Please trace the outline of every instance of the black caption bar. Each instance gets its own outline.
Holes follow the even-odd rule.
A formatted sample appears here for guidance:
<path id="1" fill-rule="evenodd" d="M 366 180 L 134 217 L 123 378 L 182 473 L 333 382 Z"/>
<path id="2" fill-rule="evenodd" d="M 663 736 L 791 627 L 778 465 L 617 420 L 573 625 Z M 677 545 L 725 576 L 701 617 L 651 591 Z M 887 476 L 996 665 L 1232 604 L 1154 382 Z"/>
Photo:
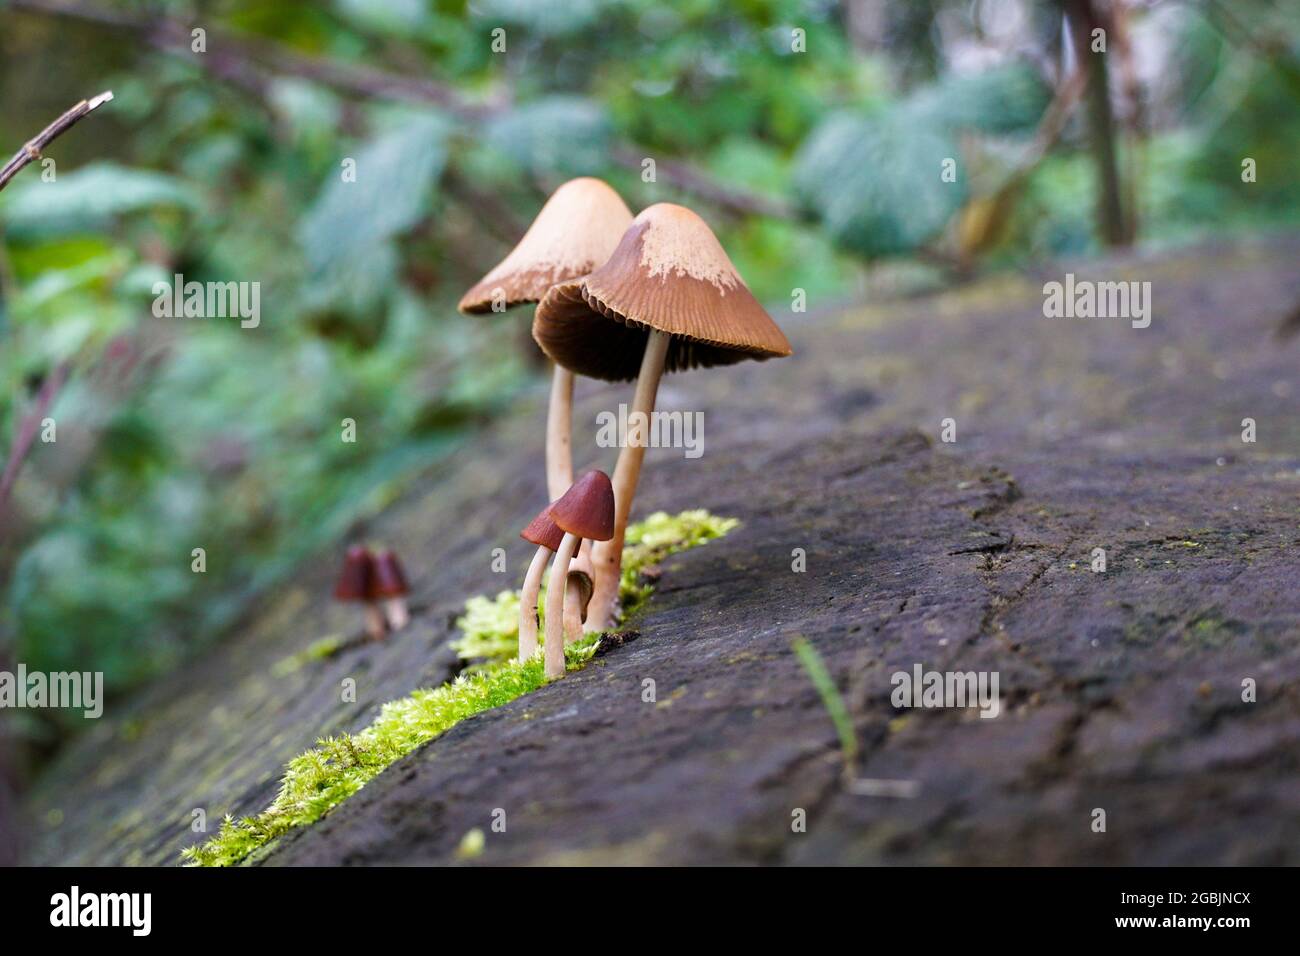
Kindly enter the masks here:
<path id="1" fill-rule="evenodd" d="M 565 921 L 564 933 L 588 933 L 605 923 L 619 938 L 679 940 L 690 923 L 725 934 L 772 931 L 778 924 L 814 936 L 848 931 L 864 942 L 921 932 L 927 943 L 966 940 L 1024 931 L 1052 933 L 1054 939 L 1168 939 L 1181 943 L 1197 938 L 1228 944 L 1260 930 L 1278 932 L 1294 918 L 1287 912 L 1295 872 L 1282 869 L 939 869 L 561 870 L 513 870 L 467 867 L 442 869 L 25 869 L 1 871 L 0 911 L 6 943 L 37 937 L 129 946 L 187 941 L 345 945 L 427 936 L 432 945 L 445 932 L 473 931 L 504 945 L 511 934 Z"/>

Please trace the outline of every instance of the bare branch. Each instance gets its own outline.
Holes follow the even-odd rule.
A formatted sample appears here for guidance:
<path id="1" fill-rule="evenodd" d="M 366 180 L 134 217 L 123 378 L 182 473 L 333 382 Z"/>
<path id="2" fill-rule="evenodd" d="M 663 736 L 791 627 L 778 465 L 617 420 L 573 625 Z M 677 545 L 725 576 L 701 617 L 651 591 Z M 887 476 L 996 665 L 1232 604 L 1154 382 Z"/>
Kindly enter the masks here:
<path id="1" fill-rule="evenodd" d="M 796 219 L 796 213 L 789 205 L 781 200 L 729 186 L 688 164 L 676 160 L 656 158 L 656 176 L 674 187 L 730 212 L 747 216 L 763 216 L 782 219 Z M 630 145 L 616 145 L 611 151 L 611 158 L 619 165 L 639 172 L 649 151 Z"/>
<path id="2" fill-rule="evenodd" d="M 22 147 L 0 170 L 0 191 L 26 166 L 41 158 L 44 149 L 55 139 L 101 105 L 114 97 L 111 91 L 106 91 L 88 100 L 82 100 L 68 110 Z"/>
<path id="3" fill-rule="evenodd" d="M 483 101 L 469 100 L 453 87 L 432 80 L 306 55 L 274 41 L 208 30 L 208 52 L 200 56 L 191 53 L 189 28 L 177 21 L 158 16 L 141 17 L 74 0 L 10 0 L 11 9 L 74 19 L 131 32 L 159 51 L 179 57 L 222 80 L 264 99 L 267 76 L 275 74 L 288 75 L 314 82 L 344 94 L 369 99 L 431 105 L 467 121 L 482 121 L 510 107 L 510 99 L 503 95 Z M 733 187 L 682 161 L 655 159 L 660 180 L 735 215 L 794 219 L 795 211 L 780 200 Z M 614 146 L 610 156 L 616 164 L 639 172 L 646 149 L 633 143 Z"/>
<path id="4" fill-rule="evenodd" d="M 10 0 L 11 9 L 87 22 L 132 33 L 158 50 L 175 56 L 255 93 L 264 82 L 240 82 L 240 70 L 251 70 L 254 77 L 270 72 L 298 77 L 352 96 L 432 105 L 463 119 L 478 119 L 499 111 L 509 104 L 502 98 L 479 102 L 466 98 L 452 86 L 421 77 L 414 77 L 303 54 L 285 45 L 258 37 L 234 35 L 206 27 L 208 51 L 197 55 L 191 50 L 191 29 L 180 21 L 157 15 L 141 16 L 74 0 Z"/>

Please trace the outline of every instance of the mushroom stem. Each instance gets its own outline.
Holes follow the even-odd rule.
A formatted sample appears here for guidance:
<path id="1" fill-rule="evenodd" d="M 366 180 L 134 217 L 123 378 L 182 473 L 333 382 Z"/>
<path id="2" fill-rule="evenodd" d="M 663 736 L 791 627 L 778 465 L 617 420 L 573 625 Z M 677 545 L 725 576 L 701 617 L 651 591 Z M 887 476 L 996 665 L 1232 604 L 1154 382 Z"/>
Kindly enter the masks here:
<path id="1" fill-rule="evenodd" d="M 547 680 L 564 677 L 565 672 L 563 617 L 563 601 L 568 578 L 568 569 L 578 541 L 577 535 L 566 532 L 552 565 L 546 599 L 545 662 L 544 673 Z"/>
<path id="2" fill-rule="evenodd" d="M 654 411 L 658 386 L 664 370 L 670 335 L 664 332 L 652 329 L 647 340 L 629 417 L 630 426 L 625 445 L 620 452 L 612 480 L 615 497 L 615 522 L 613 536 L 608 541 L 596 542 L 591 553 L 595 575 L 593 594 L 589 605 L 586 626 L 588 632 L 604 631 L 611 625 L 618 598 L 624 537 L 649 436 L 641 434 L 641 425 L 648 427 L 650 415 Z"/>
<path id="3" fill-rule="evenodd" d="M 518 634 L 518 653 L 520 662 L 527 661 L 536 654 L 538 647 L 538 627 L 537 610 L 541 579 L 548 559 L 552 552 L 544 546 L 539 546 L 528 569 L 521 592 Z"/>
<path id="4" fill-rule="evenodd" d="M 409 622 L 410 618 L 406 598 L 398 596 L 385 600 L 385 610 L 388 623 L 392 630 L 397 631 L 403 629 Z"/>
<path id="5" fill-rule="evenodd" d="M 571 440 L 572 403 L 574 386 L 574 373 L 556 363 L 554 367 L 548 411 L 545 453 L 547 481 L 549 500 L 554 501 L 564 494 L 573 483 Z"/>
<path id="6" fill-rule="evenodd" d="M 581 539 L 571 565 L 566 586 L 564 610 L 564 631 L 566 644 L 573 643 L 583 636 L 583 622 L 590 599 L 591 587 L 586 588 L 588 604 L 584 605 L 583 600 L 584 586 L 578 582 L 583 573 L 593 582 L 594 576 L 591 559 L 591 542 L 587 539 Z"/>
<path id="7" fill-rule="evenodd" d="M 382 640 L 386 633 L 387 627 L 383 613 L 377 603 L 373 601 L 366 601 L 364 605 L 365 631 L 372 640 Z"/>

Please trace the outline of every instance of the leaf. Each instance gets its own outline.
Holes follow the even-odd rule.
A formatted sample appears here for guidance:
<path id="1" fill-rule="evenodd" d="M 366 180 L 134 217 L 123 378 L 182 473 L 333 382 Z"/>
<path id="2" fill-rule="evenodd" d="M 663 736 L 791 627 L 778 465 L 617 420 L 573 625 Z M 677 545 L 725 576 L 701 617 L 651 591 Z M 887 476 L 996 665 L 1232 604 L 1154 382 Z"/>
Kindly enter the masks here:
<path id="1" fill-rule="evenodd" d="M 446 123 L 439 118 L 423 114 L 378 137 L 355 154 L 356 181 L 344 181 L 342 167 L 337 168 L 300 225 L 298 235 L 311 268 L 318 273 L 344 266 L 348 261 L 364 255 L 410 228 L 428 209 L 430 193 L 446 163 Z"/>
<path id="2" fill-rule="evenodd" d="M 196 210 L 201 204 L 196 190 L 180 180 L 164 174 L 128 168 L 109 162 L 98 162 L 78 170 L 58 174 L 54 182 L 44 182 L 38 175 L 29 177 L 21 187 L 16 187 L 11 201 L 2 208 L 7 231 L 15 237 L 96 230 L 107 226 L 116 217 L 162 207 Z"/>
<path id="3" fill-rule="evenodd" d="M 332 306 L 353 313 L 363 312 L 381 302 L 397 283 L 400 257 L 392 241 L 387 239 L 359 245 L 351 254 L 338 257 L 319 269 L 313 281 L 303 293 L 303 305 L 310 309 L 324 309 Z"/>
<path id="4" fill-rule="evenodd" d="M 1035 69 L 1023 64 L 1012 64 L 976 73 L 950 73 L 937 83 L 919 90 L 902 107 L 917 118 L 925 114 L 931 122 L 940 123 L 954 130 L 971 130 L 989 134 L 1023 133 L 1035 129 L 1051 98 L 1051 92 Z"/>
<path id="5" fill-rule="evenodd" d="M 951 74 L 883 112 L 868 117 L 847 113 L 834 114 L 814 130 L 798 153 L 794 175 L 796 192 L 838 245 L 869 257 L 908 254 L 938 236 L 967 199 L 969 175 L 958 175 L 956 182 L 944 182 L 940 176 L 943 160 L 960 158 L 957 134 L 972 131 L 993 135 L 1024 132 L 1035 128 L 1051 97 L 1035 70 L 1020 64 L 972 74 Z"/>
<path id="6" fill-rule="evenodd" d="M 607 0 L 485 0 L 478 5 L 477 20 L 495 26 L 503 23 L 522 27 L 531 35 L 546 37 L 558 37 L 596 26 L 597 19 L 613 4 Z M 507 32 L 507 43 L 511 38 Z"/>
<path id="7" fill-rule="evenodd" d="M 801 201 L 821 222 L 835 243 L 871 258 L 910 253 L 939 234 L 966 199 L 965 183 L 941 180 L 942 160 L 959 156 L 957 144 L 943 127 L 924 116 L 913 118 L 900 109 L 892 109 L 869 118 L 840 112 L 826 120 L 814 131 L 797 155 L 794 173 L 795 189 Z"/>
<path id="8" fill-rule="evenodd" d="M 489 143 L 521 167 L 537 174 L 573 176 L 598 172 L 607 162 L 610 122 L 602 107 L 582 97 L 556 96 L 538 100 L 510 111 L 489 124 L 486 134 Z"/>
<path id="9" fill-rule="evenodd" d="M 842 697 L 821 656 L 813 645 L 806 637 L 799 635 L 792 642 L 792 648 L 818 693 L 839 737 L 845 769 L 851 773 L 856 764 L 860 748 L 854 724 Z"/>
<path id="10" fill-rule="evenodd" d="M 339 0 L 337 6 L 342 15 L 362 27 L 373 31 L 408 37 L 426 25 L 430 14 L 423 0 Z"/>

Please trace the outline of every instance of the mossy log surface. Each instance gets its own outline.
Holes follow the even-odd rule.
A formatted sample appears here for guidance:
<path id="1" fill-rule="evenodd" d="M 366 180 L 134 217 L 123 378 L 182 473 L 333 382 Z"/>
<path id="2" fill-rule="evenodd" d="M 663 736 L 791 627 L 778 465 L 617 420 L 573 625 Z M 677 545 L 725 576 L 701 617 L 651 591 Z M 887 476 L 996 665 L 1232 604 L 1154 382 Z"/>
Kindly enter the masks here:
<path id="1" fill-rule="evenodd" d="M 260 864 L 449 863 L 472 829 L 486 835 L 474 860 L 487 863 L 1300 863 L 1300 338 L 1277 333 L 1300 300 L 1300 237 L 1062 266 L 1037 276 L 993 278 L 932 298 L 779 318 L 797 350 L 793 359 L 669 376 L 659 407 L 705 412 L 704 457 L 651 450 L 636 512 L 702 507 L 744 523 L 725 538 L 668 560 L 635 637 L 564 680 L 462 724 L 396 763 L 321 821 L 273 843 Z M 544 500 L 540 404 L 531 401 L 465 451 L 438 465 L 364 534 L 403 553 L 417 589 L 412 627 L 382 644 L 363 644 L 291 671 L 276 662 L 359 621 L 327 600 L 337 556 L 323 555 L 216 651 L 108 713 L 61 757 L 30 794 L 29 858 L 40 863 L 175 863 L 193 841 L 192 810 L 204 809 L 212 833 L 223 813 L 252 814 L 272 799 L 283 763 L 323 734 L 366 726 L 382 702 L 449 678 L 457 664 L 445 647 L 465 598 L 519 584 L 530 548 L 515 536 Z M 1154 310 L 1150 329 L 1120 319 L 1044 319 L 1042 285 L 1069 270 L 1082 279 L 1151 281 Z M 917 781 L 911 800 L 861 796 L 843 786 L 836 731 L 790 644 L 800 634 L 815 644 L 840 688 L 862 744 L 858 776 Z M 956 709 L 894 709 L 890 675 L 920 663 L 928 670 L 997 671 L 1003 709 L 995 720 Z M 589 434 L 596 412 L 629 400 L 629 390 L 581 382 L 574 434 Z M 580 464 L 613 465 L 578 438 Z M 508 551 L 510 574 L 490 572 L 496 546 Z M 1258 441 L 1242 442 L 1242 418 L 1255 419 Z M 956 420 L 956 442 L 940 441 L 942 419 Z M 1107 571 L 1091 571 L 1093 548 L 1106 549 Z M 356 680 L 357 702 L 340 701 L 346 677 Z M 1242 702 L 1243 679 L 1257 682 L 1257 702 Z M 1106 833 L 1093 833 L 1093 808 L 1106 810 Z M 793 549 L 806 550 L 806 572 L 792 572 Z M 792 832 L 795 809 L 806 811 L 806 832 Z M 496 809 L 505 810 L 506 832 L 491 829 Z"/>

